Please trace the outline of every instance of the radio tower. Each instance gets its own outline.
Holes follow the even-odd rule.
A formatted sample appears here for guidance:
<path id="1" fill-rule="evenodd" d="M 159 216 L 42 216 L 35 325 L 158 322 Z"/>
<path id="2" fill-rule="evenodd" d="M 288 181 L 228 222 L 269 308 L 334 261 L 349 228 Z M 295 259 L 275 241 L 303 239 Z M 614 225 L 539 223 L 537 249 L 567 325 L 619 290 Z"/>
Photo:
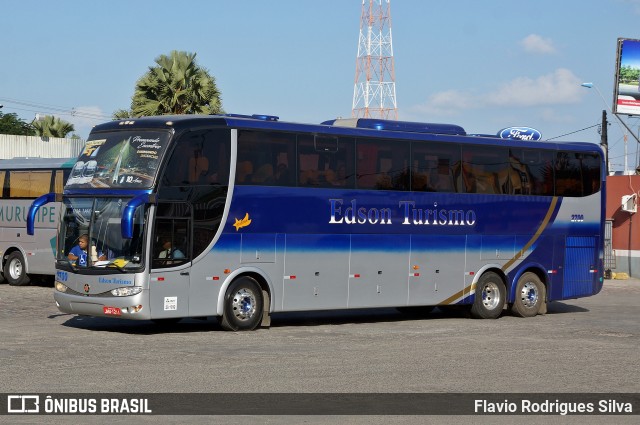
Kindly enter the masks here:
<path id="1" fill-rule="evenodd" d="M 362 0 L 362 11 L 359 38 L 352 109 L 352 118 L 377 118 L 398 120 L 397 109 L 394 64 L 391 27 L 390 0 Z"/>

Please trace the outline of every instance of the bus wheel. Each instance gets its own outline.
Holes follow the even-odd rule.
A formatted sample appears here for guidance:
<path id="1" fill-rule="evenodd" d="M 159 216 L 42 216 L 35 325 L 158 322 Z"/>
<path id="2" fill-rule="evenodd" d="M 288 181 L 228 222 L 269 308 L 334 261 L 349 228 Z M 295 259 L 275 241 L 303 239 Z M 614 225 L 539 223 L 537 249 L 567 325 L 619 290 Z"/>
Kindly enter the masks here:
<path id="1" fill-rule="evenodd" d="M 4 274 L 5 278 L 10 285 L 17 286 L 22 286 L 30 284 L 30 279 L 26 274 L 26 270 L 24 258 L 19 251 L 15 251 L 9 254 L 4 268 Z"/>
<path id="2" fill-rule="evenodd" d="M 520 317 L 532 317 L 538 314 L 543 303 L 545 303 L 546 293 L 546 289 L 544 285 L 536 274 L 531 272 L 525 272 L 519 279 L 516 286 L 514 304 L 510 307 L 513 314 Z"/>
<path id="3" fill-rule="evenodd" d="M 501 313 L 505 304 L 506 292 L 504 283 L 499 275 L 493 272 L 487 272 L 481 276 L 476 285 L 474 302 L 471 308 L 471 314 L 473 318 L 492 319 L 498 318 Z"/>
<path id="4" fill-rule="evenodd" d="M 237 331 L 252 330 L 256 328 L 261 321 L 263 312 L 263 301 L 262 290 L 254 278 L 245 276 L 233 281 L 227 290 L 225 295 L 223 316 L 220 325 L 226 330 Z"/>

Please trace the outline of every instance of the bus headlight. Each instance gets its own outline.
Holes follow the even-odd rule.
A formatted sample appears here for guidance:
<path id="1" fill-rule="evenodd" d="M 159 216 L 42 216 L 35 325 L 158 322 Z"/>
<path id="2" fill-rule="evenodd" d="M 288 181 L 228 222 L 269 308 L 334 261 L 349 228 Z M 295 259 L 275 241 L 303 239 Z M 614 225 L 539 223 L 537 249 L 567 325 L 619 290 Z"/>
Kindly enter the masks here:
<path id="1" fill-rule="evenodd" d="M 120 287 L 122 288 L 117 288 L 110 291 L 112 295 L 118 297 L 131 296 L 136 295 L 142 292 L 142 287 Z"/>
<path id="2" fill-rule="evenodd" d="M 67 291 L 68 287 L 62 283 L 58 281 L 55 281 L 55 289 L 58 291 L 63 293 Z"/>

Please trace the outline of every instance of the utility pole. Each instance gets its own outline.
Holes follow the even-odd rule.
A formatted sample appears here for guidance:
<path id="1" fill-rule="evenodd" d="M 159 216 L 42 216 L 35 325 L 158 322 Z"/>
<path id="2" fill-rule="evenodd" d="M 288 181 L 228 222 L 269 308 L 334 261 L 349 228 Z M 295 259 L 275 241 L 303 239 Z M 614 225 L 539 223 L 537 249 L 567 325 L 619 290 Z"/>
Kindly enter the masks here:
<path id="1" fill-rule="evenodd" d="M 606 110 L 602 110 L 602 119 L 601 130 L 600 135 L 601 133 L 601 140 L 600 144 L 604 150 L 605 156 L 606 175 L 609 176 L 609 161 L 608 138 L 608 126 L 607 115 Z"/>
<path id="2" fill-rule="evenodd" d="M 352 108 L 352 118 L 367 118 L 398 119 L 396 96 L 394 62 L 391 27 L 390 0 L 362 0 L 362 9 L 359 38 Z"/>

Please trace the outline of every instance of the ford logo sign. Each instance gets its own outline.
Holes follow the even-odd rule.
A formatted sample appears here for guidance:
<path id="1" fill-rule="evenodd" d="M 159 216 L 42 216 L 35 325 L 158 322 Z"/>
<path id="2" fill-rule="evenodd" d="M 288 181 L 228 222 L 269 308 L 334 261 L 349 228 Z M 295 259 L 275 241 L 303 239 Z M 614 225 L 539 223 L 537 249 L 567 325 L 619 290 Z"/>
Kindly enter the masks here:
<path id="1" fill-rule="evenodd" d="M 539 141 L 542 137 L 540 131 L 529 127 L 511 127 L 500 130 L 498 133 L 498 136 L 503 139 L 517 139 L 525 141 Z"/>

